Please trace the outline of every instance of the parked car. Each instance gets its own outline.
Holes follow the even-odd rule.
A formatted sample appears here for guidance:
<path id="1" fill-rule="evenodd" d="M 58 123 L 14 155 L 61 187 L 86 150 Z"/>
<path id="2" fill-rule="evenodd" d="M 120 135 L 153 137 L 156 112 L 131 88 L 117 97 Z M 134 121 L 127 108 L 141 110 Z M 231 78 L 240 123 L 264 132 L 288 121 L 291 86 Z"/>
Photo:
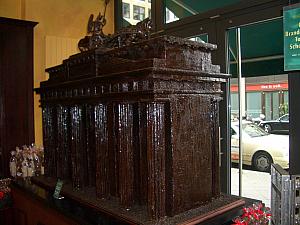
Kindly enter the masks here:
<path id="1" fill-rule="evenodd" d="M 255 124 L 251 122 L 244 121 L 242 127 L 243 164 L 252 166 L 256 171 L 270 172 L 271 164 L 274 163 L 278 164 L 286 169 L 289 167 L 289 135 L 280 135 L 270 134 L 265 131 Z M 239 126 L 238 122 L 232 122 L 231 127 L 231 156 L 232 162 L 238 162 L 239 158 Z"/>
<path id="2" fill-rule="evenodd" d="M 259 124 L 259 126 L 263 128 L 266 132 L 271 133 L 289 133 L 289 114 L 285 114 L 276 120 L 266 121 L 261 121 Z"/>

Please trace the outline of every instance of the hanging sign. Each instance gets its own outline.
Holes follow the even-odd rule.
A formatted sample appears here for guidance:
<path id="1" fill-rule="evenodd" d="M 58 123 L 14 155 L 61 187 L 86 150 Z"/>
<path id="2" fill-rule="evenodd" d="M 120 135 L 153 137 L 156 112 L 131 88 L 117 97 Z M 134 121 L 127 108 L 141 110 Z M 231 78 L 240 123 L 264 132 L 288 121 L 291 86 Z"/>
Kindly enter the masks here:
<path id="1" fill-rule="evenodd" d="M 287 71 L 300 70 L 300 4 L 295 4 L 290 6 L 284 7 L 283 14 L 283 19 L 284 39 L 284 70 Z"/>

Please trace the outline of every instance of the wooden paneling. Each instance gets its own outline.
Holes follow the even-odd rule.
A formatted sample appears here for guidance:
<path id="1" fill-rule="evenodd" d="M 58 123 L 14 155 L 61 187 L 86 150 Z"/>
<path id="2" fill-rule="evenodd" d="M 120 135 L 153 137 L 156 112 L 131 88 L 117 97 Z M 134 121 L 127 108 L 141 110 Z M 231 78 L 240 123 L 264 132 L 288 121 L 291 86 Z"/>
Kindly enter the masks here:
<path id="1" fill-rule="evenodd" d="M 35 225 L 39 224 L 48 225 L 77 225 L 77 223 L 66 217 L 57 211 L 44 204 L 40 201 L 33 198 L 25 192 L 17 188 L 13 188 L 12 193 L 14 204 L 14 223 L 9 225 Z"/>
<path id="2" fill-rule="evenodd" d="M 10 151 L 14 150 L 16 146 L 34 143 L 34 130 L 33 107 L 33 28 L 37 23 L 25 21 L 3 18 L 0 17 L 0 73 L 0 79 L 1 83 L 0 88 L 0 137 L 0 148 L 2 156 L 0 163 L 0 174 L 7 176 L 9 175 L 9 169 L 8 164 L 10 155 Z"/>

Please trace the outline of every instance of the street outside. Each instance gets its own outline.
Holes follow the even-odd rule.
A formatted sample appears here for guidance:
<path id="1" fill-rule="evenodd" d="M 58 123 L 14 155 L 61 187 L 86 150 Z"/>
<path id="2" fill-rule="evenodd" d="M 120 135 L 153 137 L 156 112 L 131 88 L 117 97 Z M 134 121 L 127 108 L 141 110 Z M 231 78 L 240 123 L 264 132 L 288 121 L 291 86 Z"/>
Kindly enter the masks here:
<path id="1" fill-rule="evenodd" d="M 251 165 L 243 165 L 242 176 L 242 196 L 253 199 L 261 200 L 266 206 L 270 207 L 271 203 L 271 176 L 269 172 L 259 172 L 262 171 L 269 171 L 271 162 L 276 163 L 285 168 L 288 166 L 288 151 L 289 147 L 288 128 L 283 128 L 281 123 L 286 122 L 281 119 L 277 120 L 273 121 L 272 126 L 278 130 L 271 132 L 272 134 L 268 134 L 266 131 L 270 132 L 270 129 L 268 130 L 264 127 L 265 133 L 260 134 L 257 132 L 254 136 L 252 131 L 249 136 L 249 128 L 248 131 L 243 127 L 243 135 L 244 137 L 243 142 L 244 146 L 243 157 L 243 161 L 247 155 L 247 157 L 251 156 L 255 157 L 256 152 L 262 152 L 263 149 L 271 159 L 267 161 L 269 166 L 265 163 L 264 168 L 262 168 L 253 163 L 253 159 L 250 158 Z M 236 129 L 236 134 L 232 133 L 231 146 L 231 155 L 233 163 L 233 167 L 231 169 L 231 194 L 235 195 L 239 195 L 239 171 L 237 162 L 239 157 L 238 158 L 239 143 L 236 145 L 234 138 L 238 131 Z M 263 125 L 271 124 L 271 121 L 265 121 Z M 231 132 L 235 131 L 232 124 Z M 252 123 L 247 122 L 252 126 L 257 126 Z M 288 114 L 286 114 L 287 119 L 288 124 Z M 276 128 L 275 123 L 278 123 Z M 280 158 L 277 156 L 283 156 Z M 245 127 L 246 121 L 244 125 Z"/>
<path id="2" fill-rule="evenodd" d="M 266 206 L 270 207 L 271 193 L 271 176 L 269 173 L 265 172 L 261 172 L 243 169 L 242 172 L 242 196 L 245 197 L 255 199 L 262 200 L 262 202 L 266 204 Z M 239 195 L 239 169 L 237 168 L 231 168 L 231 194 L 235 195 Z"/>

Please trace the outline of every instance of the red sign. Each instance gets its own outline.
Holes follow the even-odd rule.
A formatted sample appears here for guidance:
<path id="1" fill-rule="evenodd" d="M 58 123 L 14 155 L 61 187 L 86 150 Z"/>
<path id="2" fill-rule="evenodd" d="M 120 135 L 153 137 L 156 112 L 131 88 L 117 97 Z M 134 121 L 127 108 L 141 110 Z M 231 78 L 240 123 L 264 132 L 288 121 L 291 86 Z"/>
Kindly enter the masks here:
<path id="1" fill-rule="evenodd" d="M 239 160 L 239 153 L 231 152 L 231 160 Z"/>
<path id="2" fill-rule="evenodd" d="M 288 83 L 279 83 L 275 84 L 262 84 L 250 85 L 246 85 L 246 91 L 268 91 L 283 90 L 287 90 L 288 88 Z M 237 92 L 238 90 L 238 89 L 237 85 L 232 85 L 231 88 L 231 92 Z"/>

